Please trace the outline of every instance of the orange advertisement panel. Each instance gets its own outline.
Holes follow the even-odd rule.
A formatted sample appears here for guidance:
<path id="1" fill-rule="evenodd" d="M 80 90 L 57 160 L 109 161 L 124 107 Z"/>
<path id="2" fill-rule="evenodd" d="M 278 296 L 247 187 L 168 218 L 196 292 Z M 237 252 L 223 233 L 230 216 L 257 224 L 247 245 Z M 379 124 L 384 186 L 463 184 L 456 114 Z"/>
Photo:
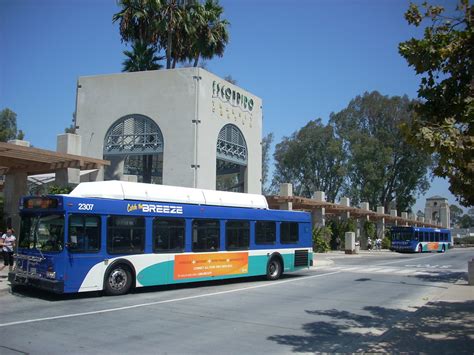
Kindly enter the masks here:
<path id="1" fill-rule="evenodd" d="M 427 243 L 427 250 L 430 251 L 434 251 L 438 250 L 439 244 L 438 242 L 429 242 L 431 243 Z"/>
<path id="2" fill-rule="evenodd" d="M 231 252 L 229 253 L 213 253 L 199 254 L 177 255 L 175 256 L 174 265 L 174 280 L 193 278 L 210 277 L 223 275 L 248 274 L 248 252 Z"/>

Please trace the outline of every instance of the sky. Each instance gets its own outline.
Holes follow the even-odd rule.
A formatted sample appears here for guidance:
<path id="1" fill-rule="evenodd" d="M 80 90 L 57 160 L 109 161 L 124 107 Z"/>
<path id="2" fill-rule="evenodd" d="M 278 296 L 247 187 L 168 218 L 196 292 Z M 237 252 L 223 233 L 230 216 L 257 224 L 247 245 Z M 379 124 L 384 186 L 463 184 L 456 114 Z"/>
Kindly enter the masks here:
<path id="1" fill-rule="evenodd" d="M 410 2 L 402 0 L 221 0 L 225 17 L 230 23 L 230 41 L 226 48 L 224 56 L 207 62 L 207 69 L 222 77 L 231 75 L 239 86 L 263 99 L 263 135 L 273 132 L 277 143 L 305 125 L 310 120 L 321 117 L 326 123 L 331 113 L 344 109 L 353 98 L 364 93 L 376 90 L 385 95 L 406 95 L 416 99 L 420 79 L 398 53 L 397 44 L 412 37 L 421 38 L 421 30 L 408 25 L 403 16 Z M 70 126 L 75 106 L 77 77 L 121 72 L 126 47 L 121 41 L 117 24 L 112 24 L 112 15 L 119 11 L 116 0 L 0 0 L 0 109 L 9 108 L 17 114 L 17 127 L 25 132 L 25 138 L 38 148 L 56 150 L 56 136 Z M 446 180 L 435 178 L 429 191 L 418 198 L 413 210 L 424 210 L 425 198 L 437 195 L 447 197 L 450 204 L 456 203 Z M 443 0 L 443 6 L 454 8 L 456 2 Z"/>

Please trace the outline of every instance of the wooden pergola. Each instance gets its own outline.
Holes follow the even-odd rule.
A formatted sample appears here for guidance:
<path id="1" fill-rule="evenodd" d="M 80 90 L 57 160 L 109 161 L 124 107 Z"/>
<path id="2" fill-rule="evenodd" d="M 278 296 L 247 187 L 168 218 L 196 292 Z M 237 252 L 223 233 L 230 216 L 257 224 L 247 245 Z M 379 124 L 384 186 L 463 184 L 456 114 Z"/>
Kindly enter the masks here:
<path id="1" fill-rule="evenodd" d="M 97 169 L 103 166 L 110 165 L 109 161 L 81 156 L 56 152 L 47 150 L 0 142 L 0 175 L 4 175 L 10 172 L 24 172 L 30 175 L 54 172 L 59 169 L 70 168 L 85 170 Z"/>
<path id="2" fill-rule="evenodd" d="M 292 203 L 293 209 L 298 210 L 302 210 L 311 212 L 315 210 L 325 208 L 325 214 L 334 216 L 349 212 L 351 217 L 358 218 L 367 218 L 374 221 L 383 219 L 386 223 L 402 225 L 431 227 L 440 228 L 440 226 L 435 224 L 423 222 L 411 219 L 404 218 L 397 216 L 393 216 L 389 214 L 383 214 L 368 210 L 355 207 L 351 207 L 329 202 L 319 201 L 313 199 L 295 196 L 266 196 L 268 204 L 270 208 L 279 209 L 282 204 Z"/>

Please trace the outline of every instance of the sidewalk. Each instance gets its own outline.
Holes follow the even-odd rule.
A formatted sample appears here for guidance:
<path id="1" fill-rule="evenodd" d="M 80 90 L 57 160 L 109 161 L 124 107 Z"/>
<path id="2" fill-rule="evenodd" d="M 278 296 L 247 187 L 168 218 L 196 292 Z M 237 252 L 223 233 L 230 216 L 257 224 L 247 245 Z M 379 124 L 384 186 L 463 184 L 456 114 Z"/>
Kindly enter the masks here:
<path id="1" fill-rule="evenodd" d="M 10 291 L 10 284 L 8 281 L 8 270 L 9 270 L 8 266 L 1 270 L 0 273 L 0 296 L 4 293 L 6 293 Z M 1 260 L 0 263 L 0 270 L 3 266 L 3 260 Z"/>
<path id="2" fill-rule="evenodd" d="M 314 267 L 326 266 L 334 264 L 334 259 L 347 258 L 358 258 L 362 256 L 373 256 L 390 255 L 394 255 L 391 251 L 387 249 L 383 249 L 381 250 L 373 250 L 369 251 L 365 250 L 360 250 L 358 254 L 345 254 L 345 251 L 340 250 L 336 251 L 331 251 L 324 253 L 313 253 L 313 263 Z"/>

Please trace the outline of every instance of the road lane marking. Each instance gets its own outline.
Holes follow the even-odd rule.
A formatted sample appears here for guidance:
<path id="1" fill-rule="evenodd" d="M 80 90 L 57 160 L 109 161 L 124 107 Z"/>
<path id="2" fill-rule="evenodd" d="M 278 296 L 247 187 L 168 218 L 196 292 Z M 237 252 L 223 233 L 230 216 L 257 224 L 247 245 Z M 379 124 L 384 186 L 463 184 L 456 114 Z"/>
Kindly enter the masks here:
<path id="1" fill-rule="evenodd" d="M 159 301 L 139 304 L 135 305 L 106 309 L 95 311 L 61 315 L 57 316 L 47 317 L 12 322 L 0 324 L 0 328 L 10 326 L 44 321 L 61 319 L 78 317 L 90 315 L 114 312 L 137 308 L 145 307 L 163 304 L 189 300 L 207 297 L 217 296 L 219 295 L 244 291 L 266 287 L 279 285 L 281 284 L 299 281 L 337 274 L 342 272 L 340 270 L 335 272 L 321 274 L 299 278 L 274 282 L 270 282 L 262 285 L 258 285 L 236 289 L 211 293 L 180 298 Z"/>
<path id="2" fill-rule="evenodd" d="M 389 262 L 387 262 L 375 265 L 373 266 L 380 266 L 397 263 L 402 262 L 407 262 L 407 259 L 400 259 L 402 260 L 398 260 Z M 443 255 L 447 255 L 445 254 L 439 253 L 441 254 L 434 254 L 421 257 L 419 257 L 415 259 L 409 259 L 412 260 L 417 260 L 434 257 Z"/>
<path id="3" fill-rule="evenodd" d="M 398 269 L 392 268 L 383 268 L 375 272 L 386 273 L 392 273 L 396 271 Z"/>

